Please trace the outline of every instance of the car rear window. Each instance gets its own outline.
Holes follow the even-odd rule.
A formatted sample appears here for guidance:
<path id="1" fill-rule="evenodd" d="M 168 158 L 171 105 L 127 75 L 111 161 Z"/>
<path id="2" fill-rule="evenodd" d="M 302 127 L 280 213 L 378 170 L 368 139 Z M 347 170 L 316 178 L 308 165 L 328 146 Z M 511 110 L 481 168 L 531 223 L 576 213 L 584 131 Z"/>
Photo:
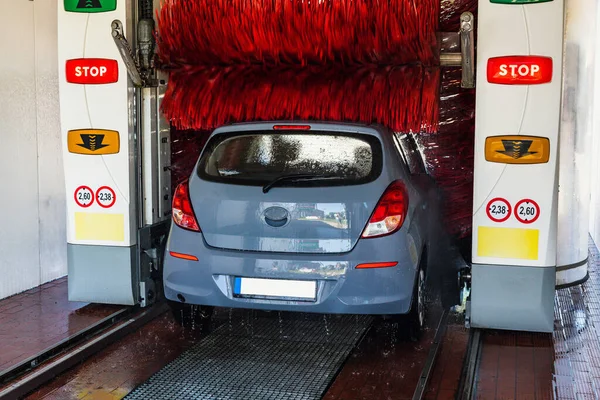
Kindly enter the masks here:
<path id="1" fill-rule="evenodd" d="M 214 136 L 207 144 L 199 162 L 198 172 L 201 178 L 208 180 L 234 184 L 251 185 L 263 185 L 284 175 L 307 174 L 333 176 L 337 179 L 294 183 L 294 186 L 323 186 L 361 184 L 375 180 L 380 175 L 382 167 L 381 145 L 376 136 L 312 131 L 308 133 L 289 132 L 253 131 L 231 135 L 225 134 Z"/>

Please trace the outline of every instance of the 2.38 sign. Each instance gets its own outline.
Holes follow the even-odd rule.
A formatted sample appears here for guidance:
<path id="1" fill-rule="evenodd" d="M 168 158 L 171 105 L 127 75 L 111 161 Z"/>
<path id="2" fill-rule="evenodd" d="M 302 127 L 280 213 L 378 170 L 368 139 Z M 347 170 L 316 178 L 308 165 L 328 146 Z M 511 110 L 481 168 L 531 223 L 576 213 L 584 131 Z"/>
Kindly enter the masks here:
<path id="1" fill-rule="evenodd" d="M 96 200 L 99 205 L 104 208 L 110 208 L 115 204 L 116 200 L 116 195 L 113 189 L 107 186 L 104 186 L 99 188 L 96 192 Z"/>
<path id="2" fill-rule="evenodd" d="M 500 223 L 508 220 L 511 214 L 511 205 L 506 199 L 502 198 L 494 198 L 487 203 L 486 209 L 486 213 L 489 219 L 495 222 Z"/>

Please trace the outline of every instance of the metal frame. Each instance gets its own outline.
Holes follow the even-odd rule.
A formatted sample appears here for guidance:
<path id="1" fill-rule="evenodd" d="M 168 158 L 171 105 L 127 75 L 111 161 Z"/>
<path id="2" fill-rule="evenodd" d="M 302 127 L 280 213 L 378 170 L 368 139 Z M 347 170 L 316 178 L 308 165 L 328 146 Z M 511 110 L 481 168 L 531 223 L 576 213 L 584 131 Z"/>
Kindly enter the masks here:
<path id="1" fill-rule="evenodd" d="M 440 66 L 460 66 L 462 70 L 461 88 L 474 88 L 475 84 L 474 27 L 475 22 L 473 14 L 469 12 L 461 13 L 460 22 L 460 31 L 457 33 L 442 33 L 441 39 Z"/>
<path id="2" fill-rule="evenodd" d="M 134 104 L 129 108 L 134 114 L 131 119 L 133 127 L 131 136 L 135 142 L 136 175 L 132 181 L 136 183 L 137 203 L 138 253 L 137 265 L 139 280 L 139 301 L 141 306 L 147 306 L 157 298 L 156 280 L 162 257 L 163 238 L 167 236 L 170 219 L 171 187 L 170 164 L 170 125 L 161 114 L 160 109 L 166 88 L 168 77 L 166 73 L 154 69 L 153 60 L 154 47 L 152 40 L 153 20 L 145 19 L 141 12 L 140 7 L 150 6 L 154 9 L 160 9 L 160 0 L 144 0 L 148 3 L 132 0 L 132 27 L 127 31 L 131 44 L 124 35 L 119 20 L 112 23 L 112 34 L 134 86 Z"/>

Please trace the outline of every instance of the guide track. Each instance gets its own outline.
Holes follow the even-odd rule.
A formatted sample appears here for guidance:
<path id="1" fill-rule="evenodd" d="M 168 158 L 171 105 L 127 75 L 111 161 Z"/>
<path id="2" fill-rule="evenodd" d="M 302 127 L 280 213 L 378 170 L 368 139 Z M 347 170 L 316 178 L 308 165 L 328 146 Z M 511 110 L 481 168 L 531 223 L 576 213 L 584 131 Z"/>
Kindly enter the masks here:
<path id="1" fill-rule="evenodd" d="M 140 312 L 139 307 L 133 307 L 120 310 L 91 326 L 60 342 L 56 345 L 22 362 L 6 371 L 2 371 L 0 375 L 0 400 L 21 398 L 57 376 L 132 332 L 138 329 L 167 310 L 166 304 L 160 303 Z"/>

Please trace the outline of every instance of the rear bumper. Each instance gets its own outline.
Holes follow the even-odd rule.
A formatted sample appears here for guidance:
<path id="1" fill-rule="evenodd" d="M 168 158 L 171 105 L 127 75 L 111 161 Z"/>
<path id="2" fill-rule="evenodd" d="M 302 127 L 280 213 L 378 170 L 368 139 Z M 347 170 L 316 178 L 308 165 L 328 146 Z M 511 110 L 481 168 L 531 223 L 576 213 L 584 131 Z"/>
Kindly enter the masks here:
<path id="1" fill-rule="evenodd" d="M 189 232 L 172 225 L 164 266 L 164 285 L 166 298 L 178 302 L 178 295 L 184 296 L 187 303 L 223 307 L 325 313 L 374 314 L 403 314 L 410 310 L 419 253 L 422 246 L 402 231 L 388 237 L 364 240 L 360 240 L 351 252 L 344 254 L 296 254 L 245 252 L 214 249 L 207 246 L 200 233 Z M 233 297 L 234 277 L 306 280 L 317 281 L 317 301 L 293 301 L 266 299 L 253 299 Z M 398 261 L 397 267 L 370 269 L 354 269 L 358 263 Z M 195 255 L 200 261 L 190 261 L 170 256 L 169 251 Z"/>

